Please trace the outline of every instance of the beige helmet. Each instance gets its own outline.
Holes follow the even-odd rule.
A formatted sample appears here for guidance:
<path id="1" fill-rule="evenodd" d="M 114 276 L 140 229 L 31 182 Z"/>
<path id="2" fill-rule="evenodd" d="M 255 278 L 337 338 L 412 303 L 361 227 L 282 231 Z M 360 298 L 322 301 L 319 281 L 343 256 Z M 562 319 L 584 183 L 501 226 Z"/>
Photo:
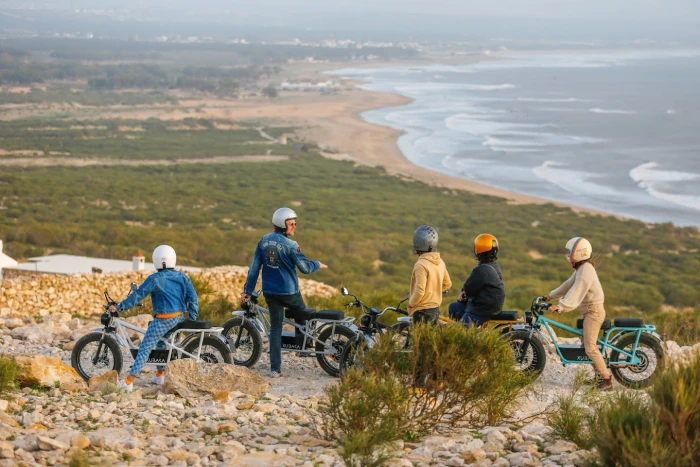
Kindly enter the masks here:
<path id="1" fill-rule="evenodd" d="M 569 259 L 571 263 L 575 265 L 577 263 L 591 258 L 592 254 L 592 247 L 589 241 L 582 237 L 575 237 L 567 241 L 566 248 L 569 252 Z"/>

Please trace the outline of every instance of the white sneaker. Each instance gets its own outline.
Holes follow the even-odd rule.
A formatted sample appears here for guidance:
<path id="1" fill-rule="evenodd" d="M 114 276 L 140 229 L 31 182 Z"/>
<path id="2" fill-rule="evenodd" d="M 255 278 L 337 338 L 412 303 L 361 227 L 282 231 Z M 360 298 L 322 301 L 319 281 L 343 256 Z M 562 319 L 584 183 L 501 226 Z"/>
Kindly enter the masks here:
<path id="1" fill-rule="evenodd" d="M 125 380 L 119 380 L 119 384 L 118 389 L 119 392 L 126 392 L 128 393 L 133 391 L 133 383 L 129 384 L 125 384 Z"/>
<path id="2" fill-rule="evenodd" d="M 164 383 L 164 375 L 160 375 L 162 376 L 154 376 L 151 381 L 151 384 L 156 385 L 163 385 Z"/>
<path id="3" fill-rule="evenodd" d="M 278 378 L 282 376 L 281 372 L 275 371 L 274 370 L 270 372 L 269 377 L 272 378 Z"/>

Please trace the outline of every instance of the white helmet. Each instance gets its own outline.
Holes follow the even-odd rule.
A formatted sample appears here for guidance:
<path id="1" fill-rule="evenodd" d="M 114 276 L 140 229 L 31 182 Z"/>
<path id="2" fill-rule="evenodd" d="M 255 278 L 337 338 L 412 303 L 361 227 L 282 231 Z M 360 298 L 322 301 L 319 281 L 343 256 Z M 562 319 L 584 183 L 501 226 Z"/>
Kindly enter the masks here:
<path id="1" fill-rule="evenodd" d="M 566 245 L 566 249 L 569 250 L 569 258 L 571 263 L 574 264 L 591 258 L 592 252 L 592 247 L 589 241 L 582 237 L 574 237 L 568 241 Z"/>
<path id="2" fill-rule="evenodd" d="M 283 229 L 287 229 L 286 221 L 290 219 L 297 219 L 297 214 L 291 209 L 286 207 L 282 207 L 275 211 L 272 217 L 272 224 L 276 227 Z"/>
<path id="3" fill-rule="evenodd" d="M 160 245 L 154 250 L 152 255 L 154 266 L 158 270 L 169 268 L 174 268 L 176 264 L 176 253 L 174 249 L 168 245 Z"/>

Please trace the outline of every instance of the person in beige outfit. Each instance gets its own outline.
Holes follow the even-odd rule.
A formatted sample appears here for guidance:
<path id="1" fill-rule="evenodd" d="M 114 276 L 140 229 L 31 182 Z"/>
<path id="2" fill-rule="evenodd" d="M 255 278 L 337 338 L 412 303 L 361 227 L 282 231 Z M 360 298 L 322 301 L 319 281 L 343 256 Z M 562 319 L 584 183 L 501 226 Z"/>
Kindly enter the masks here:
<path id="1" fill-rule="evenodd" d="M 548 299 L 559 299 L 558 304 L 550 307 L 550 311 L 568 312 L 578 308 L 583 313 L 583 342 L 587 356 L 592 360 L 596 372 L 601 378 L 597 387 L 602 390 L 612 389 L 612 376 L 597 345 L 598 334 L 605 319 L 606 313 L 604 307 L 604 293 L 595 268 L 595 264 L 591 257 L 592 253 L 592 247 L 589 241 L 581 237 L 574 237 L 567 242 L 568 258 L 575 270 L 571 277 L 558 287 L 550 292 Z"/>
<path id="2" fill-rule="evenodd" d="M 414 232 L 413 243 L 414 251 L 419 257 L 414 266 L 411 279 L 409 298 L 407 309 L 408 313 L 412 316 L 415 323 L 424 322 L 436 323 L 439 318 L 439 308 L 442 302 L 443 293 L 451 287 L 452 283 L 444 262 L 440 257 L 440 253 L 436 251 L 438 240 L 438 235 L 434 228 L 423 224 Z"/>
<path id="3" fill-rule="evenodd" d="M 440 312 L 439 308 L 442 302 L 442 296 L 452 285 L 450 277 L 444 262 L 440 257 L 440 253 L 436 251 L 438 240 L 438 235 L 435 229 L 427 225 L 422 225 L 414 232 L 413 241 L 414 251 L 419 257 L 415 264 L 412 272 L 407 310 L 412 319 L 414 324 L 423 323 L 438 324 Z M 415 379 L 415 390 L 419 392 L 424 391 L 428 376 L 423 362 L 419 361 L 416 368 Z M 433 379 L 437 379 L 437 375 L 433 374 Z"/>

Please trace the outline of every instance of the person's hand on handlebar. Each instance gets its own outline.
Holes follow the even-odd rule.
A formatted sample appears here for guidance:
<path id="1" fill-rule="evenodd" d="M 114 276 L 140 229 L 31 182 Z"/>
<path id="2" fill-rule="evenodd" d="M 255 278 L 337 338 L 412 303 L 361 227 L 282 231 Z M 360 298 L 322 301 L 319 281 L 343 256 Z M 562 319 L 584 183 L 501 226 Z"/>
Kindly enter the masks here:
<path id="1" fill-rule="evenodd" d="M 551 297 L 548 295 L 543 296 L 542 298 L 545 302 L 549 302 L 551 301 Z"/>
<path id="2" fill-rule="evenodd" d="M 245 293 L 241 293 L 241 302 L 246 302 L 250 300 L 251 296 L 250 294 Z"/>
<path id="3" fill-rule="evenodd" d="M 549 311 L 552 312 L 554 312 L 561 313 L 561 309 L 560 306 L 556 305 L 553 305 L 549 307 Z"/>
<path id="4" fill-rule="evenodd" d="M 114 315 L 119 313 L 118 312 L 116 306 L 116 304 L 112 303 L 112 305 L 111 303 L 107 309 L 107 311 Z"/>

